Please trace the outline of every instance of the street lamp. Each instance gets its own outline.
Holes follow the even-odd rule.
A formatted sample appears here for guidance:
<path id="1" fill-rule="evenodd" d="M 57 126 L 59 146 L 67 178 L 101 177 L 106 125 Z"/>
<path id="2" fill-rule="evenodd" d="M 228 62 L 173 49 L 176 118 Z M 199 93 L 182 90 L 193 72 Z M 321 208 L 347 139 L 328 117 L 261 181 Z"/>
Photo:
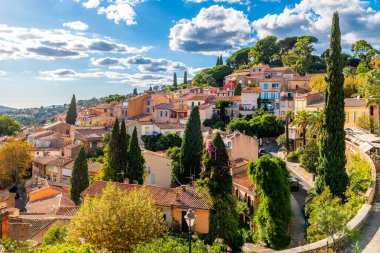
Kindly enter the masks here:
<path id="1" fill-rule="evenodd" d="M 188 209 L 188 211 L 184 217 L 188 226 L 189 230 L 189 251 L 187 252 L 191 253 L 191 241 L 192 237 L 191 239 L 192 233 L 191 228 L 194 224 L 196 216 L 195 215 L 192 209 Z"/>

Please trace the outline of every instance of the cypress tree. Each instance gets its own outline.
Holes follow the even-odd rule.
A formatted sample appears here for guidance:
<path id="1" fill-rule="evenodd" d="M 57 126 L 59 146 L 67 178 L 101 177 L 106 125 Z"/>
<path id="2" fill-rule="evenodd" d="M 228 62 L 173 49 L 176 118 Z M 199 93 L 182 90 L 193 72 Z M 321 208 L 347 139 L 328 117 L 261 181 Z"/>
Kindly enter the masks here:
<path id="1" fill-rule="evenodd" d="M 199 108 L 197 106 L 192 108 L 188 122 L 185 127 L 184 136 L 182 143 L 181 150 L 181 160 L 183 171 L 183 175 L 181 183 L 183 183 L 188 177 L 192 177 L 196 179 L 200 177 L 203 142 L 203 139 L 201 129 L 201 124 L 199 112 Z"/>
<path id="2" fill-rule="evenodd" d="M 125 122 L 123 119 L 121 124 L 120 131 L 120 157 L 120 167 L 121 171 L 118 172 L 118 181 L 121 182 L 127 177 L 128 163 L 128 153 L 129 137 L 126 132 L 126 129 Z"/>
<path id="3" fill-rule="evenodd" d="M 117 181 L 117 180 L 120 175 L 117 174 L 123 171 L 119 168 L 121 168 L 121 164 L 120 162 L 121 158 L 120 141 L 120 133 L 119 122 L 117 118 L 115 120 L 111 135 L 111 139 L 109 144 L 106 148 L 106 165 L 103 171 L 103 179 L 106 180 Z"/>
<path id="4" fill-rule="evenodd" d="M 137 88 L 134 88 L 133 91 L 133 96 L 137 96 L 138 94 Z"/>
<path id="5" fill-rule="evenodd" d="M 76 99 L 74 94 L 72 98 L 67 112 L 66 119 L 66 123 L 68 124 L 75 125 L 77 117 L 76 103 Z"/>
<path id="6" fill-rule="evenodd" d="M 216 66 L 220 65 L 220 57 L 217 57 Z"/>
<path id="7" fill-rule="evenodd" d="M 79 152 L 76 158 L 75 159 L 71 179 L 70 197 L 76 205 L 79 205 L 81 201 L 80 200 L 80 195 L 89 185 L 88 166 L 84 148 L 82 147 Z"/>
<path id="8" fill-rule="evenodd" d="M 237 96 L 241 96 L 242 88 L 242 87 L 241 83 L 238 83 L 235 88 L 234 91 L 234 95 Z"/>
<path id="9" fill-rule="evenodd" d="M 321 193 L 326 185 L 329 187 L 332 194 L 339 197 L 343 197 L 348 184 L 348 177 L 345 168 L 346 164 L 345 147 L 345 134 L 344 127 L 345 119 L 343 82 L 344 84 L 343 67 L 341 53 L 341 36 L 339 24 L 339 17 L 337 12 L 334 12 L 330 38 L 330 45 L 329 58 L 327 64 L 327 72 L 326 79 L 327 85 L 325 95 L 325 107 L 320 140 L 320 163 L 318 169 L 317 188 L 317 192 Z"/>
<path id="10" fill-rule="evenodd" d="M 176 73 L 174 73 L 173 80 L 173 86 L 176 87 L 177 87 L 178 83 L 177 82 L 177 77 Z"/>
<path id="11" fill-rule="evenodd" d="M 221 53 L 219 61 L 219 65 L 223 65 L 224 64 L 222 55 Z"/>
<path id="12" fill-rule="evenodd" d="M 184 74 L 184 82 L 182 83 L 187 84 L 188 83 L 187 76 L 187 71 L 185 71 Z"/>
<path id="13" fill-rule="evenodd" d="M 150 86 L 149 91 L 153 91 L 152 86 Z"/>
<path id="14" fill-rule="evenodd" d="M 132 183 L 137 180 L 138 184 L 143 184 L 144 180 L 145 161 L 138 143 L 137 131 L 136 127 L 135 127 L 130 141 L 128 153 L 129 153 L 129 157 L 128 178 L 131 184 Z"/>

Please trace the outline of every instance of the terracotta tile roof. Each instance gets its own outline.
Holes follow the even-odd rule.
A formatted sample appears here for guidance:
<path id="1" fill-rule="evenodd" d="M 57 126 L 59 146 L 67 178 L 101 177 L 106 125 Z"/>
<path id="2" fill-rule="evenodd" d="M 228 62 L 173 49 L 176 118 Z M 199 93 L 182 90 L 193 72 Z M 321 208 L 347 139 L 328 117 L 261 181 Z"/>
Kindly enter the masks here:
<path id="1" fill-rule="evenodd" d="M 58 194 L 58 195 L 51 197 L 27 203 L 26 208 L 29 213 L 36 213 L 45 214 L 50 213 L 54 210 L 57 209 L 62 206 L 75 206 L 71 199 L 70 199 L 62 193 Z"/>
<path id="2" fill-rule="evenodd" d="M 53 224 L 56 221 L 53 218 L 49 219 L 33 217 L 27 217 L 27 215 L 23 215 L 23 217 L 19 216 L 20 217 L 10 217 L 9 223 L 10 221 L 10 227 L 14 224 L 18 224 L 22 223 L 30 225 L 28 230 L 27 239 L 31 239 L 41 231 Z"/>
<path id="3" fill-rule="evenodd" d="M 165 158 L 171 160 L 166 154 L 164 151 L 158 151 L 156 152 L 144 149 L 142 149 L 143 156 L 145 154 L 149 154 L 154 155 L 156 156 Z"/>
<path id="4" fill-rule="evenodd" d="M 186 99 L 189 101 L 195 101 L 202 100 L 206 101 L 213 98 L 215 96 L 208 95 L 204 95 L 199 94 L 195 95 L 191 96 L 193 97 Z"/>
<path id="5" fill-rule="evenodd" d="M 367 106 L 367 102 L 366 104 L 365 100 L 356 98 L 347 98 L 343 101 L 345 101 L 345 107 L 355 107 L 366 108 Z"/>
<path id="6" fill-rule="evenodd" d="M 176 206 L 185 208 L 189 208 L 209 210 L 212 206 L 210 201 L 204 198 L 196 191 L 194 187 L 188 187 L 184 190 L 181 188 L 168 188 L 150 185 L 141 186 L 141 185 L 121 183 L 114 183 L 122 190 L 128 191 L 135 188 L 146 187 L 151 193 L 155 201 L 157 206 Z M 93 197 L 101 193 L 103 188 L 106 186 L 107 182 L 103 181 L 96 181 L 86 189 L 81 195 L 82 197 L 87 196 Z"/>
<path id="7" fill-rule="evenodd" d="M 58 158 L 47 163 L 48 166 L 51 166 L 62 167 L 69 163 L 70 163 L 74 160 L 73 159 L 66 157 L 62 156 L 58 156 L 55 158 Z"/>
<path id="8" fill-rule="evenodd" d="M 102 169 L 102 164 L 96 163 L 88 163 L 88 170 L 89 172 L 93 172 L 95 173 Z"/>
<path id="9" fill-rule="evenodd" d="M 246 88 L 242 90 L 242 93 L 258 93 L 260 92 L 260 88 L 258 87 L 254 87 L 250 88 Z"/>
<path id="10" fill-rule="evenodd" d="M 184 129 L 185 127 L 185 125 L 178 123 L 155 123 L 156 126 L 161 129 Z"/>
<path id="11" fill-rule="evenodd" d="M 228 96 L 230 97 L 227 97 L 225 98 L 231 101 L 241 101 L 241 96 Z"/>
<path id="12" fill-rule="evenodd" d="M 58 159 L 56 156 L 48 155 L 44 156 L 39 156 L 34 159 L 35 162 L 45 165 Z"/>
<path id="13" fill-rule="evenodd" d="M 270 69 L 265 71 L 265 72 L 278 71 L 284 71 L 290 69 L 289 67 L 272 67 L 274 68 L 270 68 Z"/>
<path id="14" fill-rule="evenodd" d="M 50 129 L 55 127 L 56 126 L 63 125 L 69 127 L 70 125 L 66 123 L 61 121 L 58 121 L 51 124 L 48 124 L 48 125 L 41 127 L 45 130 L 50 130 Z"/>
<path id="15" fill-rule="evenodd" d="M 84 146 L 80 143 L 76 144 L 71 144 L 64 147 L 66 149 L 72 149 L 76 148 L 80 146 L 81 147 L 82 146 Z"/>
<path id="16" fill-rule="evenodd" d="M 104 136 L 108 131 L 103 127 L 79 127 L 75 128 L 75 130 L 76 132 L 88 139 L 100 139 L 104 137 Z"/>
<path id="17" fill-rule="evenodd" d="M 242 186 L 248 189 L 252 189 L 253 188 L 253 184 L 247 174 L 246 171 L 244 171 L 237 174 L 233 175 L 232 181 L 233 179 L 233 184 L 235 184 L 241 186 Z"/>
<path id="18" fill-rule="evenodd" d="M 51 214 L 62 216 L 72 216 L 78 211 L 80 207 L 78 206 L 63 206 L 65 207 L 60 207 L 52 212 Z"/>

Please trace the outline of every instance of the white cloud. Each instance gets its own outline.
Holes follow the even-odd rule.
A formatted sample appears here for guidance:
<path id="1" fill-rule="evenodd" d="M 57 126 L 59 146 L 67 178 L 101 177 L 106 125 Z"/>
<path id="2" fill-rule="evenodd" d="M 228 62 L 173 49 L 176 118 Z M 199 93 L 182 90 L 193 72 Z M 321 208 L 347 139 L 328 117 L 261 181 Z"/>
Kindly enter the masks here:
<path id="1" fill-rule="evenodd" d="M 133 74 L 110 71 L 82 72 L 78 72 L 72 69 L 54 69 L 56 70 L 44 71 L 40 71 L 37 79 L 49 81 L 71 81 L 79 79 L 88 78 L 102 78 L 109 79 L 108 83 L 109 82 L 116 83 L 121 83 L 128 84 L 132 86 L 138 86 L 147 87 L 151 85 L 158 85 L 167 84 L 172 81 L 172 76 L 161 75 L 153 74 L 147 74 L 139 73 Z"/>
<path id="2" fill-rule="evenodd" d="M 0 24 L 0 60 L 12 59 L 29 58 L 48 60 L 59 58 L 65 58 L 76 59 L 86 57 L 92 54 L 99 53 L 128 54 L 140 54 L 148 51 L 150 47 L 144 46 L 140 48 L 132 47 L 109 38 L 103 38 L 96 35 L 90 34 L 79 33 L 62 29 L 40 29 L 34 28 L 12 27 L 4 24 Z"/>
<path id="3" fill-rule="evenodd" d="M 251 1 L 249 0 L 185 0 L 186 2 L 197 3 L 201 3 L 205 2 L 212 1 L 216 3 L 225 3 L 234 4 L 249 5 Z"/>
<path id="4" fill-rule="evenodd" d="M 106 1 L 94 0 L 85 0 L 87 1 L 82 1 L 82 5 L 86 8 L 97 8 L 97 13 L 100 15 L 105 15 L 107 19 L 114 21 L 117 25 L 118 23 L 123 22 L 127 25 L 133 25 L 137 24 L 136 19 L 135 6 L 148 0 L 110 0 Z"/>
<path id="5" fill-rule="evenodd" d="M 86 8 L 96 8 L 100 5 L 100 1 L 98 0 L 88 0 L 87 2 L 83 2 L 82 5 Z"/>
<path id="6" fill-rule="evenodd" d="M 380 46 L 380 41 L 378 35 L 380 28 L 380 12 L 368 7 L 369 2 L 360 0 L 303 0 L 293 7 L 286 7 L 280 14 L 269 14 L 253 22 L 252 25 L 256 31 L 259 38 L 262 38 L 268 35 L 275 35 L 281 38 L 288 36 L 309 35 L 316 36 L 321 41 L 317 45 L 318 49 L 324 49 L 328 47 L 328 43 L 332 17 L 334 11 L 339 11 L 340 23 L 342 34 L 342 43 L 344 48 L 348 49 L 350 44 L 359 39 L 365 39 L 378 49 Z"/>
<path id="7" fill-rule="evenodd" d="M 7 75 L 7 72 L 3 70 L 0 70 L 0 77 L 3 77 Z"/>
<path id="8" fill-rule="evenodd" d="M 88 29 L 89 27 L 86 23 L 79 21 L 73 21 L 75 22 L 71 22 L 63 23 L 63 27 L 67 27 L 70 28 L 74 30 L 78 30 L 83 31 Z"/>
<path id="9" fill-rule="evenodd" d="M 230 51 L 248 44 L 252 42 L 251 33 L 251 26 L 249 20 L 243 12 L 230 8 L 215 5 L 208 8 L 202 8 L 197 16 L 190 20 L 186 19 L 183 19 L 176 23 L 170 30 L 170 40 L 169 44 L 171 49 L 190 52 L 197 52 L 205 54 L 218 54 L 222 52 Z"/>
<path id="10" fill-rule="evenodd" d="M 110 57 L 94 59 L 95 58 L 91 59 L 92 64 L 99 66 L 109 66 L 112 68 L 110 69 L 130 68 L 133 66 L 137 66 L 140 71 L 153 73 L 156 72 L 167 72 L 184 71 L 189 68 L 184 64 L 180 62 L 175 62 L 170 60 L 164 59 L 155 59 L 139 55 L 135 55 L 137 56 L 133 56 L 126 58 L 114 58 Z"/>

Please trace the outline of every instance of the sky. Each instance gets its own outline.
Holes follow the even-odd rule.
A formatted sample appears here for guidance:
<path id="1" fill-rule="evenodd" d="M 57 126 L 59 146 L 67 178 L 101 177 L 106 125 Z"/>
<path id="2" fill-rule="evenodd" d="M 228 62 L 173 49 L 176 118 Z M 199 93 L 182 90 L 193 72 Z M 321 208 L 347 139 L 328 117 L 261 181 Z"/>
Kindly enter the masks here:
<path id="1" fill-rule="evenodd" d="M 364 39 L 371 43 L 375 48 L 380 49 L 380 2 L 364 0 L 171 0 L 2 0 L 0 11 L 0 105 L 19 108 L 68 103 L 74 93 L 79 100 L 106 96 L 110 94 L 126 94 L 137 88 L 140 92 L 154 85 L 171 84 L 174 71 L 181 83 L 184 71 L 189 72 L 189 79 L 203 68 L 215 65 L 217 55 L 223 54 L 224 59 L 237 49 L 254 45 L 256 41 L 269 35 L 274 35 L 281 39 L 288 36 L 313 35 L 319 39 L 315 53 L 319 53 L 328 47 L 329 33 L 333 11 L 339 11 L 342 34 L 342 44 L 344 51 L 349 52 L 350 45 L 357 40 Z"/>

